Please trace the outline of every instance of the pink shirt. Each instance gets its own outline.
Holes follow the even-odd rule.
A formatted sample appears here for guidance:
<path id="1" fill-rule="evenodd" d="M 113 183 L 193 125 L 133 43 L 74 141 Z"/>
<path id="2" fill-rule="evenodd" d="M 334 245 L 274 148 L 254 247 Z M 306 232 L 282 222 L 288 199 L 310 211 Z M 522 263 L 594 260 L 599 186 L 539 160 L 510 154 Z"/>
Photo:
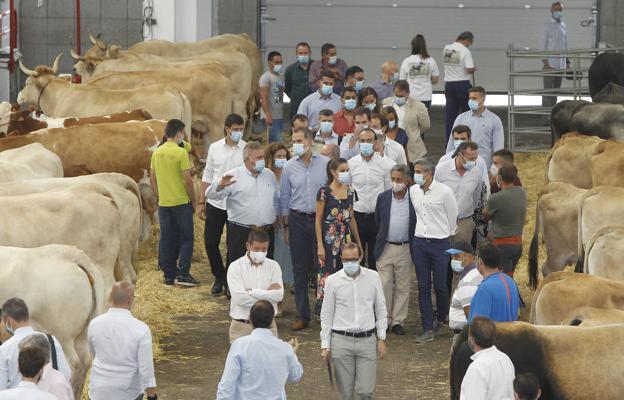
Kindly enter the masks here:
<path id="1" fill-rule="evenodd" d="M 62 373 L 52 368 L 51 362 L 44 366 L 42 377 L 37 385 L 37 388 L 54 395 L 60 400 L 74 400 L 74 394 L 71 386 Z"/>

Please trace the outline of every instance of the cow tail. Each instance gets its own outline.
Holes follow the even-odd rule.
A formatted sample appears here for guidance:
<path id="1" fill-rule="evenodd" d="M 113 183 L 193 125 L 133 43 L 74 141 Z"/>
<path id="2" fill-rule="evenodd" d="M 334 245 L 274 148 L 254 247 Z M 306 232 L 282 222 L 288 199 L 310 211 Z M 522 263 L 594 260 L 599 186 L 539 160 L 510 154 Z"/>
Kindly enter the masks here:
<path id="1" fill-rule="evenodd" d="M 186 140 L 190 143 L 192 139 L 191 136 L 192 114 L 192 108 L 187 96 L 181 91 L 177 89 L 170 89 L 180 100 L 180 105 L 179 103 L 181 113 L 180 117 L 186 126 L 185 125 L 185 130 Z"/>
<path id="2" fill-rule="evenodd" d="M 529 272 L 529 285 L 534 289 L 537 287 L 539 278 L 538 275 L 539 249 L 540 216 L 539 207 L 539 198 L 536 204 L 536 215 L 533 238 L 532 238 L 529 250 L 529 262 L 528 266 Z"/>
<path id="3" fill-rule="evenodd" d="M 92 289 L 92 299 L 93 303 L 90 315 L 89 316 L 89 321 L 99 315 L 104 311 L 105 301 L 105 285 L 100 271 L 88 255 L 78 248 L 73 247 L 69 255 L 72 260 L 85 274 Z"/>
<path id="4" fill-rule="evenodd" d="M 589 274 L 588 268 L 589 264 L 589 257 L 594 246 L 597 240 L 608 232 L 612 230 L 612 226 L 607 226 L 609 227 L 604 227 L 600 229 L 592 236 L 587 245 L 585 250 L 583 259 L 584 263 L 582 273 Z"/>
<path id="5" fill-rule="evenodd" d="M 584 265 L 585 251 L 583 243 L 583 234 L 582 225 L 583 209 L 585 201 L 595 193 L 589 192 L 585 193 L 582 198 L 578 209 L 577 232 L 577 262 L 575 268 L 575 272 L 579 273 L 583 273 L 584 269 Z"/>

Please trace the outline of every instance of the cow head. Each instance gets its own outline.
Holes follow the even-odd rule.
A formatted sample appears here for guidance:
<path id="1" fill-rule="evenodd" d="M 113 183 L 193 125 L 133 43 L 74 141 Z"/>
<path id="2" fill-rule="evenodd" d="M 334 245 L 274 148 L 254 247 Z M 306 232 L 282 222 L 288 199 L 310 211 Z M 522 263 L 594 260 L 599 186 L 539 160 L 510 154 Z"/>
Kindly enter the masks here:
<path id="1" fill-rule="evenodd" d="M 80 75 L 82 82 L 87 82 L 93 75 L 97 66 L 104 60 L 100 57 L 96 57 L 88 56 L 82 57 L 78 55 L 72 50 L 72 57 L 77 61 L 73 67 L 72 74 Z"/>
<path id="2" fill-rule="evenodd" d="M 55 59 L 52 67 L 41 65 L 37 66 L 34 70 L 27 68 L 20 58 L 19 65 L 22 72 L 28 76 L 23 89 L 19 92 L 17 100 L 20 105 L 25 104 L 38 105 L 39 103 L 40 97 L 47 84 L 53 79 L 54 79 L 59 69 L 59 64 L 62 54 L 61 52 Z"/>
<path id="3" fill-rule="evenodd" d="M 108 47 L 108 45 L 100 38 L 102 34 L 98 34 L 95 38 L 90 32 L 89 39 L 93 45 L 90 49 L 85 52 L 85 57 L 95 57 L 104 58 L 106 54 Z"/>

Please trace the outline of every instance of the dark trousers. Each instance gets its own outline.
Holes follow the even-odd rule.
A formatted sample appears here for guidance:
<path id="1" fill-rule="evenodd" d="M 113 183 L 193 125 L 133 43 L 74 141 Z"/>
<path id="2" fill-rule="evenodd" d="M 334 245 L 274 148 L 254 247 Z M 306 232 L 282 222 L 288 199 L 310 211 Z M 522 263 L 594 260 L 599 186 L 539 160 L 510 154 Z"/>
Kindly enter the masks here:
<path id="1" fill-rule="evenodd" d="M 471 86 L 470 81 L 465 81 L 445 82 L 445 96 L 446 102 L 445 111 L 446 125 L 444 146 L 446 146 L 455 120 L 459 114 L 468 110 L 468 91 Z"/>
<path id="2" fill-rule="evenodd" d="M 378 229 L 375 222 L 375 217 L 374 213 L 366 214 L 355 211 L 355 217 L 358 229 L 358 232 L 362 248 L 367 256 L 367 267 L 376 271 L 376 262 L 374 254 L 374 250 L 376 242 L 376 238 Z"/>
<path id="3" fill-rule="evenodd" d="M 547 76 L 543 78 L 544 89 L 556 89 L 561 87 L 562 81 L 562 76 Z M 542 107 L 553 107 L 557 102 L 557 96 L 543 95 L 542 98 Z"/>
<path id="4" fill-rule="evenodd" d="M 243 226 L 227 221 L 227 258 L 231 263 L 244 256 L 247 252 L 246 245 L 249 234 L 252 230 L 251 227 Z M 269 259 L 273 259 L 274 253 L 274 247 L 275 237 L 273 227 L 265 230 L 269 236 L 269 246 L 267 256 Z"/>
<path id="5" fill-rule="evenodd" d="M 190 272 L 194 241 L 193 212 L 192 205 L 190 203 L 171 207 L 159 207 L 160 235 L 159 250 L 160 248 L 160 262 L 166 279 L 175 279 L 177 275 L 188 276 Z"/>
<path id="6" fill-rule="evenodd" d="M 219 247 L 223 231 L 227 218 L 227 210 L 222 210 L 206 202 L 206 216 L 204 234 L 204 243 L 213 276 L 216 278 L 216 284 L 227 285 L 227 281 L 225 269 Z"/>
<path id="7" fill-rule="evenodd" d="M 504 272 L 508 275 L 512 277 L 515 271 L 516 266 L 522 254 L 523 249 L 521 244 L 500 244 L 495 246 L 499 249 L 500 258 L 501 266 Z"/>
<path id="8" fill-rule="evenodd" d="M 428 100 L 430 101 L 421 101 L 426 107 L 428 111 L 430 109 L 432 102 L 432 100 Z"/>
<path id="9" fill-rule="evenodd" d="M 419 304 L 422 324 L 425 332 L 433 329 L 433 309 L 431 295 L 432 274 L 433 276 L 433 286 L 435 290 L 437 314 L 437 319 L 443 322 L 448 314 L 449 310 L 449 300 L 447 284 L 447 270 L 450 256 L 445 252 L 449 247 L 449 239 L 429 239 L 414 237 L 414 243 L 412 251 L 412 258 L 414 262 L 418 282 L 419 296 Z"/>
<path id="10" fill-rule="evenodd" d="M 308 283 L 311 270 L 315 270 L 317 263 L 317 245 L 315 229 L 315 216 L 308 216 L 291 211 L 288 218 L 289 228 L 289 241 L 294 278 L 295 300 L 297 311 L 301 320 L 310 321 L 310 307 L 308 295 Z"/>

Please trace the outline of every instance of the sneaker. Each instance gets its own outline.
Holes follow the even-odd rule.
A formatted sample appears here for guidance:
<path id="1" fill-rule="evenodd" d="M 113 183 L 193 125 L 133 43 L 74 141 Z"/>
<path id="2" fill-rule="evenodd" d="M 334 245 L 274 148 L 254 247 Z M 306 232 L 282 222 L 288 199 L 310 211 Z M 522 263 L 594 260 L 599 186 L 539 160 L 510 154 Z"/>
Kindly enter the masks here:
<path id="1" fill-rule="evenodd" d="M 434 334 L 437 334 L 442 326 L 446 323 L 437 319 L 435 319 L 433 323 L 433 330 Z"/>
<path id="2" fill-rule="evenodd" d="M 176 284 L 182 286 L 186 286 L 193 287 L 199 285 L 200 282 L 198 281 L 190 275 L 186 275 L 188 276 L 178 276 L 176 279 Z"/>
<path id="3" fill-rule="evenodd" d="M 434 331 L 430 330 L 425 332 L 421 335 L 416 337 L 416 342 L 419 343 L 431 342 L 434 341 L 435 337 L 433 332 Z"/>
<path id="4" fill-rule="evenodd" d="M 406 333 L 403 327 L 400 324 L 396 324 L 389 330 L 396 335 L 401 336 L 405 335 Z"/>
<path id="5" fill-rule="evenodd" d="M 164 284 L 170 286 L 175 284 L 175 279 L 169 279 L 165 278 L 164 280 Z"/>

